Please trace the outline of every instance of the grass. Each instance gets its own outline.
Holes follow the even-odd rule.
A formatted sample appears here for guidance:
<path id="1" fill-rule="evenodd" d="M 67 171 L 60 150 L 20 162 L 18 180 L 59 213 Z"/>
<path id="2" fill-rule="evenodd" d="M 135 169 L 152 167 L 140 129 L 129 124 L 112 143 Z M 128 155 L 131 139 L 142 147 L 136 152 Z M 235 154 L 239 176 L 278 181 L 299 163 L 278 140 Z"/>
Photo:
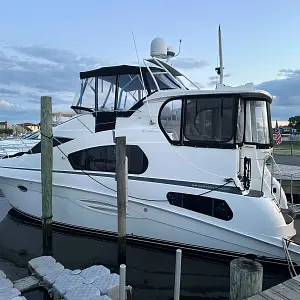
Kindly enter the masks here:
<path id="1" fill-rule="evenodd" d="M 280 149 L 289 150 L 291 149 L 291 144 L 285 144 L 283 143 L 279 145 L 274 144 L 274 148 L 276 149 Z M 297 150 L 299 149 L 300 151 L 300 144 L 296 143 L 298 144 L 293 144 L 293 149 L 297 149 Z"/>

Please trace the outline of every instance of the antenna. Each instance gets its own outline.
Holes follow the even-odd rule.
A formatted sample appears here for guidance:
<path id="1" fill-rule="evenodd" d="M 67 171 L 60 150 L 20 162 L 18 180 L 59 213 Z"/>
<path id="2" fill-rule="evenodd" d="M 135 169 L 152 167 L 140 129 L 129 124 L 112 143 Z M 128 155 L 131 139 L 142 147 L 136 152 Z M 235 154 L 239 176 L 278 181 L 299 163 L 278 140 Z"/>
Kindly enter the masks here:
<path id="1" fill-rule="evenodd" d="M 132 34 L 135 50 L 138 62 L 140 73 L 141 78 L 144 91 L 145 91 L 145 94 L 147 94 L 146 98 L 148 110 L 149 115 L 150 119 L 150 124 L 152 125 L 155 123 L 152 120 L 152 118 L 149 106 L 148 99 L 148 95 L 147 91 L 145 87 L 142 71 L 142 70 L 139 59 L 136 43 L 134 33 L 132 28 Z"/>
<path id="2" fill-rule="evenodd" d="M 224 69 L 223 64 L 222 47 L 222 44 L 221 29 L 219 24 L 218 33 L 219 50 L 219 54 L 220 66 L 216 68 L 215 69 L 217 73 L 220 77 L 220 84 L 223 84 L 223 80 L 224 72 L 223 74 Z"/>
<path id="3" fill-rule="evenodd" d="M 182 40 L 180 38 L 179 45 L 179 49 L 177 54 L 175 54 L 175 50 L 174 47 L 170 46 L 167 46 L 167 58 L 166 62 L 168 63 L 169 62 L 171 58 L 177 57 L 180 53 L 181 48 L 181 44 Z"/>

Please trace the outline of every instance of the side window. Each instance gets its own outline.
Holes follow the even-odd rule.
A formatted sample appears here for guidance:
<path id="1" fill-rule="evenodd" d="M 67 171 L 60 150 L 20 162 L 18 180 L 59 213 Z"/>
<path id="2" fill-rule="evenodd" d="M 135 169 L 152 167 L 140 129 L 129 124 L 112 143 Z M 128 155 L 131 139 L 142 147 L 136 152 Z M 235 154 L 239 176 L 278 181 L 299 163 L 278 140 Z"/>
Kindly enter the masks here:
<path id="1" fill-rule="evenodd" d="M 233 97 L 223 97 L 217 96 L 214 98 L 204 98 L 204 97 L 188 99 L 186 103 L 184 131 L 185 139 L 189 141 L 221 142 L 233 142 L 233 110 L 235 103 Z"/>
<path id="2" fill-rule="evenodd" d="M 115 172 L 116 164 L 116 145 L 109 145 L 107 146 L 101 146 L 82 150 L 69 154 L 68 158 L 70 163 L 75 170 L 84 170 L 104 172 Z M 126 154 L 128 158 L 128 172 L 131 174 L 142 174 L 147 170 L 148 166 L 148 160 L 145 154 L 139 146 L 135 145 L 126 145 Z"/>
<path id="3" fill-rule="evenodd" d="M 168 102 L 164 105 L 161 111 L 159 116 L 161 125 L 166 134 L 167 134 L 172 141 L 180 141 L 181 116 L 182 110 L 182 101 L 181 99 L 177 99 Z"/>
<path id="4" fill-rule="evenodd" d="M 176 206 L 199 213 L 214 217 L 220 219 L 227 221 L 231 220 L 233 216 L 232 211 L 228 205 L 224 200 L 207 197 L 190 194 L 178 193 L 174 192 L 170 192 L 167 194 L 167 198 L 170 204 Z"/>

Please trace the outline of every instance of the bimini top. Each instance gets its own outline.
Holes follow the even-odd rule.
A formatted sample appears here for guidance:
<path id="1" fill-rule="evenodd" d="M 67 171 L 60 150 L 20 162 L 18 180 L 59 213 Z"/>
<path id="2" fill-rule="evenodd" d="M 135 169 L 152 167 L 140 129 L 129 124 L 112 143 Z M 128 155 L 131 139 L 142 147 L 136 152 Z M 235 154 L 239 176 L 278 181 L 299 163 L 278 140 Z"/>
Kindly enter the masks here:
<path id="1" fill-rule="evenodd" d="M 146 67 L 142 67 L 130 65 L 118 65 L 116 66 L 104 67 L 92 70 L 81 72 L 80 73 L 80 79 L 84 79 L 96 77 L 112 76 L 123 75 L 128 75 L 126 74 L 135 75 L 140 74 L 140 72 L 145 73 L 149 72 L 149 71 Z M 149 69 L 153 72 L 161 72 L 164 70 L 163 69 L 156 67 L 149 67 Z M 174 76 L 182 75 L 175 69 L 169 71 Z"/>
<path id="2" fill-rule="evenodd" d="M 146 67 L 142 67 L 126 65 L 120 65 L 118 66 L 104 67 L 97 69 L 92 70 L 83 72 L 80 72 L 80 79 L 83 79 L 95 77 L 114 76 L 121 75 L 125 75 L 129 74 L 134 75 L 140 74 L 140 72 L 145 73 L 149 72 L 147 68 Z M 162 69 L 155 67 L 150 67 L 151 72 L 159 72 L 163 71 Z M 176 76 L 178 74 L 171 74 Z"/>

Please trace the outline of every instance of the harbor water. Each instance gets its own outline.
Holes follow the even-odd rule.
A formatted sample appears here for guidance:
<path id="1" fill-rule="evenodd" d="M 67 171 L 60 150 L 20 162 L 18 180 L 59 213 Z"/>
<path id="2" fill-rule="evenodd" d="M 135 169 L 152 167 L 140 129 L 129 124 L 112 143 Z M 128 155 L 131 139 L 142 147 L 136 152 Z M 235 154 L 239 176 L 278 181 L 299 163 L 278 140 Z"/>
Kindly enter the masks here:
<path id="1" fill-rule="evenodd" d="M 173 298 L 175 262 L 175 249 L 167 249 L 154 247 L 150 245 L 139 245 L 128 243 L 127 250 L 127 283 L 133 287 L 133 299 L 148 299 L 164 300 Z M 42 254 L 42 233 L 40 225 L 29 222 L 12 211 L 9 212 L 10 208 L 5 198 L 0 198 L 0 246 L 0 268 L 13 280 L 27 276 L 27 264 L 29 260 Z M 181 299 L 228 299 L 229 289 L 229 261 L 221 258 L 208 257 L 194 253 L 185 254 L 183 250 L 181 288 Z M 117 244 L 115 240 L 108 240 L 101 237 L 93 237 L 56 228 L 53 233 L 53 254 L 57 261 L 61 262 L 65 267 L 73 269 L 78 268 L 82 269 L 97 264 L 101 264 L 118 273 L 117 262 Z M 276 268 L 264 273 L 264 289 L 273 286 L 289 278 L 288 273 Z M 25 294 L 28 300 L 47 299 L 41 290 Z"/>

